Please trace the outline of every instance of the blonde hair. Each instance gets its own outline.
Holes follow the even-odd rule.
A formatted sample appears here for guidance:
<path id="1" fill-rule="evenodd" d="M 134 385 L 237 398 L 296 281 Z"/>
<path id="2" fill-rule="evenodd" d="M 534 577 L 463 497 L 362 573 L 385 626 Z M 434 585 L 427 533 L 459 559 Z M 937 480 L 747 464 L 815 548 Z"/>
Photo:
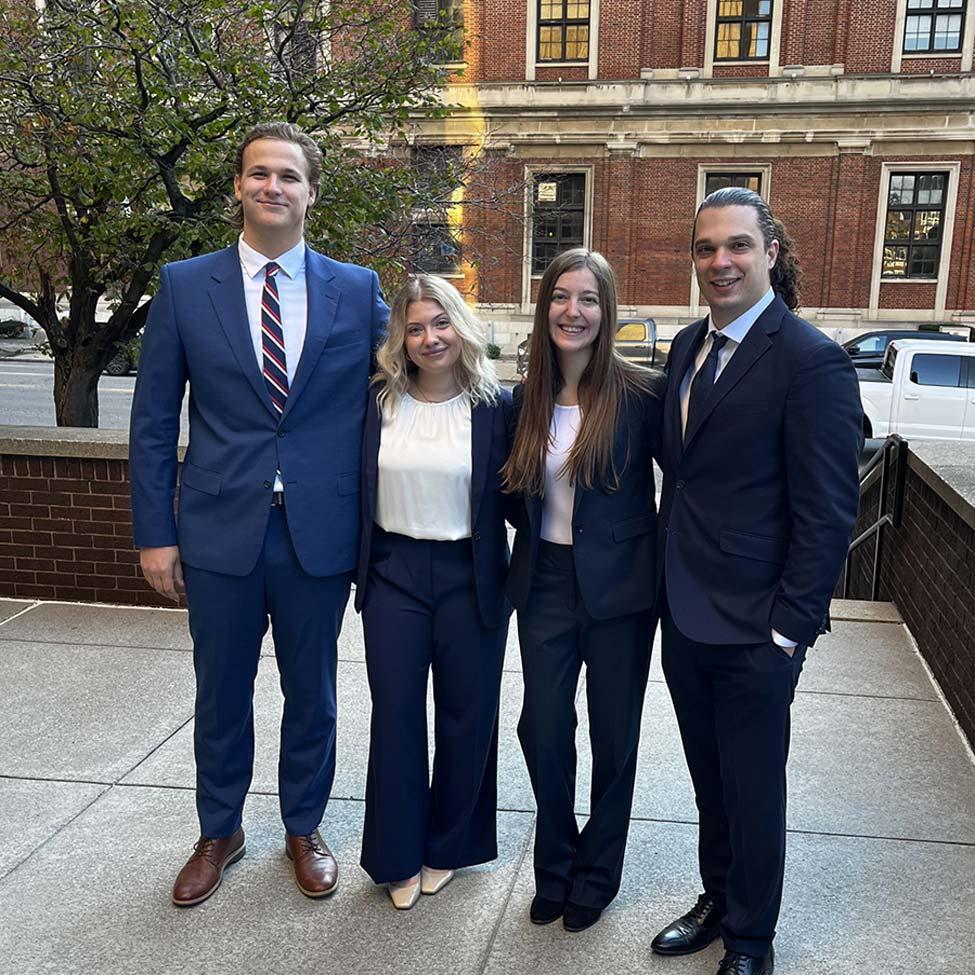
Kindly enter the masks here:
<path id="1" fill-rule="evenodd" d="M 386 336 L 376 355 L 379 368 L 372 382 L 385 381 L 385 388 L 379 393 L 379 403 L 385 413 L 391 415 L 408 387 L 409 381 L 418 368 L 407 356 L 405 346 L 407 316 L 410 303 L 422 300 L 430 300 L 440 305 L 461 341 L 461 355 L 455 367 L 458 383 L 470 397 L 472 406 L 482 403 L 493 404 L 498 401 L 500 387 L 493 363 L 487 356 L 487 340 L 481 323 L 476 319 L 455 287 L 443 278 L 428 274 L 417 274 L 409 277 L 393 298 Z"/>

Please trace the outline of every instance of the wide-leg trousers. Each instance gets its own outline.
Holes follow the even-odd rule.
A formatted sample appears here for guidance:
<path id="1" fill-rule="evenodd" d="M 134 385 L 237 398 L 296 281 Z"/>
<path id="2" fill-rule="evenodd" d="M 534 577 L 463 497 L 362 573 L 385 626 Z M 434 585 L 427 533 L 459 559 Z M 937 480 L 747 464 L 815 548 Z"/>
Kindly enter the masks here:
<path id="1" fill-rule="evenodd" d="M 240 825 L 245 797 L 251 781 L 254 753 L 253 692 L 262 641 L 270 618 L 284 703 L 278 772 L 280 808 L 287 833 L 307 835 L 320 825 L 333 781 L 335 765 L 337 640 L 350 589 L 349 574 L 313 578 L 302 569 L 293 548 L 283 507 L 271 507 L 263 548 L 254 569 L 245 576 L 224 575 L 183 564 L 197 684 L 194 741 L 197 773 L 197 807 L 202 835 L 215 838 L 231 836 Z"/>
<path id="2" fill-rule="evenodd" d="M 518 731 L 535 795 L 537 810 L 534 862 L 536 890 L 543 898 L 601 909 L 612 901 L 619 889 L 632 802 L 642 713 L 652 646 L 653 617 L 649 610 L 601 621 L 589 617 L 577 588 L 572 547 L 542 541 L 528 605 L 518 618 L 525 691 Z M 582 664 L 586 664 L 586 691 L 593 762 L 590 816 L 580 832 L 575 815 L 576 753 L 576 692 Z"/>
<path id="3" fill-rule="evenodd" d="M 478 610 L 471 540 L 428 541 L 385 532 L 374 525 L 367 590 L 362 612 L 368 680 L 373 701 L 361 864 L 376 884 L 411 878 L 425 865 L 437 869 L 452 869 L 496 859 L 497 734 L 500 685 L 508 618 L 499 627 L 484 627 Z M 428 761 L 427 686 L 432 668 L 434 703 L 434 755 L 432 781 Z"/>
<path id="4" fill-rule="evenodd" d="M 805 647 L 797 647 L 792 657 L 771 641 L 752 645 L 717 645 L 696 643 L 683 635 L 674 623 L 664 597 L 662 617 L 662 666 L 674 704 L 699 813 L 699 860 L 704 891 L 727 908 L 721 930 L 727 949 L 761 957 L 773 941 L 780 906 L 784 872 L 786 824 L 786 768 L 790 739 L 790 708 L 805 656 Z"/>

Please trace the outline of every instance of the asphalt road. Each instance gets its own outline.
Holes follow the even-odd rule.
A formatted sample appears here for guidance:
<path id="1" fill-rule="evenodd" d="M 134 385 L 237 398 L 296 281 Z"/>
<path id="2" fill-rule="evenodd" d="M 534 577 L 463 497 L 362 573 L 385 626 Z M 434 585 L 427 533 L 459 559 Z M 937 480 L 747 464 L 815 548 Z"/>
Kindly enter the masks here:
<path id="1" fill-rule="evenodd" d="M 56 426 L 53 397 L 53 363 L 49 361 L 30 361 L 22 359 L 0 359 L 0 425 L 33 426 Z M 135 383 L 135 374 L 122 377 L 114 377 L 103 375 L 99 383 L 99 427 L 113 429 L 127 429 Z M 186 409 L 184 401 L 183 425 L 186 429 Z"/>

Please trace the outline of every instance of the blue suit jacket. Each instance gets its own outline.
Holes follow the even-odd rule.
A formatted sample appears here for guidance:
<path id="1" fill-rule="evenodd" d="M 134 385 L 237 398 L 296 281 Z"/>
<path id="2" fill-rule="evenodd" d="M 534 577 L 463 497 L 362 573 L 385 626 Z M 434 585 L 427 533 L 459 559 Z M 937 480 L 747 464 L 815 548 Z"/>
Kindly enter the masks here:
<path id="1" fill-rule="evenodd" d="M 655 602 L 655 534 L 657 526 L 653 464 L 650 455 L 658 449 L 663 404 L 657 392 L 639 392 L 624 399 L 616 427 L 613 456 L 617 471 L 621 472 L 619 489 L 610 493 L 598 486 L 588 490 L 577 485 L 574 492 L 573 521 L 573 549 L 577 584 L 587 612 L 595 619 L 608 619 L 654 608 Z M 505 592 L 516 609 L 523 612 L 529 601 L 541 534 L 543 499 L 537 496 L 526 499 L 519 520 Z M 516 388 L 516 409 L 520 404 L 520 388 Z"/>
<path id="2" fill-rule="evenodd" d="M 504 601 L 503 586 L 508 564 L 508 550 L 505 514 L 508 499 L 502 494 L 500 471 L 506 460 L 510 447 L 514 423 L 511 392 L 502 388 L 499 401 L 495 406 L 479 404 L 471 412 L 472 467 L 471 490 L 471 517 L 475 583 L 480 614 L 484 627 L 497 627 L 511 610 Z M 356 584 L 355 609 L 361 612 L 367 586 L 373 525 L 375 516 L 378 475 L 378 457 L 381 439 L 381 422 L 377 399 L 379 388 L 369 395 L 369 407 L 363 435 L 361 536 Z"/>
<path id="3" fill-rule="evenodd" d="M 830 598 L 841 570 L 858 508 L 858 462 L 862 433 L 862 413 L 855 371 L 846 352 L 812 326 L 796 317 L 777 296 L 752 327 L 718 378 L 701 413 L 690 420 L 682 441 L 679 388 L 706 332 L 706 319 L 687 327 L 675 337 L 670 353 L 661 465 L 664 475 L 658 544 L 658 584 L 663 573 L 670 610 L 680 631 L 692 640 L 713 645 L 768 642 L 772 628 L 801 644 L 810 645 L 825 628 Z"/>
<path id="4" fill-rule="evenodd" d="M 307 332 L 285 411 L 279 419 L 271 403 L 255 353 L 248 323 L 237 244 L 221 251 L 164 266 L 143 341 L 130 427 L 130 468 L 135 545 L 142 547 L 179 545 L 182 560 L 195 567 L 235 576 L 251 572 L 261 551 L 271 504 L 275 471 L 280 470 L 285 485 L 288 524 L 297 557 L 305 571 L 317 577 L 349 571 L 356 563 L 359 516 L 359 458 L 371 353 L 384 331 L 387 312 L 374 271 L 338 262 L 306 249 Z M 189 442 L 180 478 L 178 525 L 174 514 L 180 410 L 187 380 L 190 385 Z"/>

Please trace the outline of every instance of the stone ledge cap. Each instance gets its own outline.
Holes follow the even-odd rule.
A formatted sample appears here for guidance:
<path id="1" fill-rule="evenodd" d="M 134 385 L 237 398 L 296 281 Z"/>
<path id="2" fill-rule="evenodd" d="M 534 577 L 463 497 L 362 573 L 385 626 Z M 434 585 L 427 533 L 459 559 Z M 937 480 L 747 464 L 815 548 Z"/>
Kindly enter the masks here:
<path id="1" fill-rule="evenodd" d="M 128 459 L 128 431 L 94 428 L 60 427 L 0 426 L 0 454 L 19 456 L 84 458 L 91 459 Z M 185 441 L 181 437 L 179 453 L 181 460 L 185 449 Z"/>

